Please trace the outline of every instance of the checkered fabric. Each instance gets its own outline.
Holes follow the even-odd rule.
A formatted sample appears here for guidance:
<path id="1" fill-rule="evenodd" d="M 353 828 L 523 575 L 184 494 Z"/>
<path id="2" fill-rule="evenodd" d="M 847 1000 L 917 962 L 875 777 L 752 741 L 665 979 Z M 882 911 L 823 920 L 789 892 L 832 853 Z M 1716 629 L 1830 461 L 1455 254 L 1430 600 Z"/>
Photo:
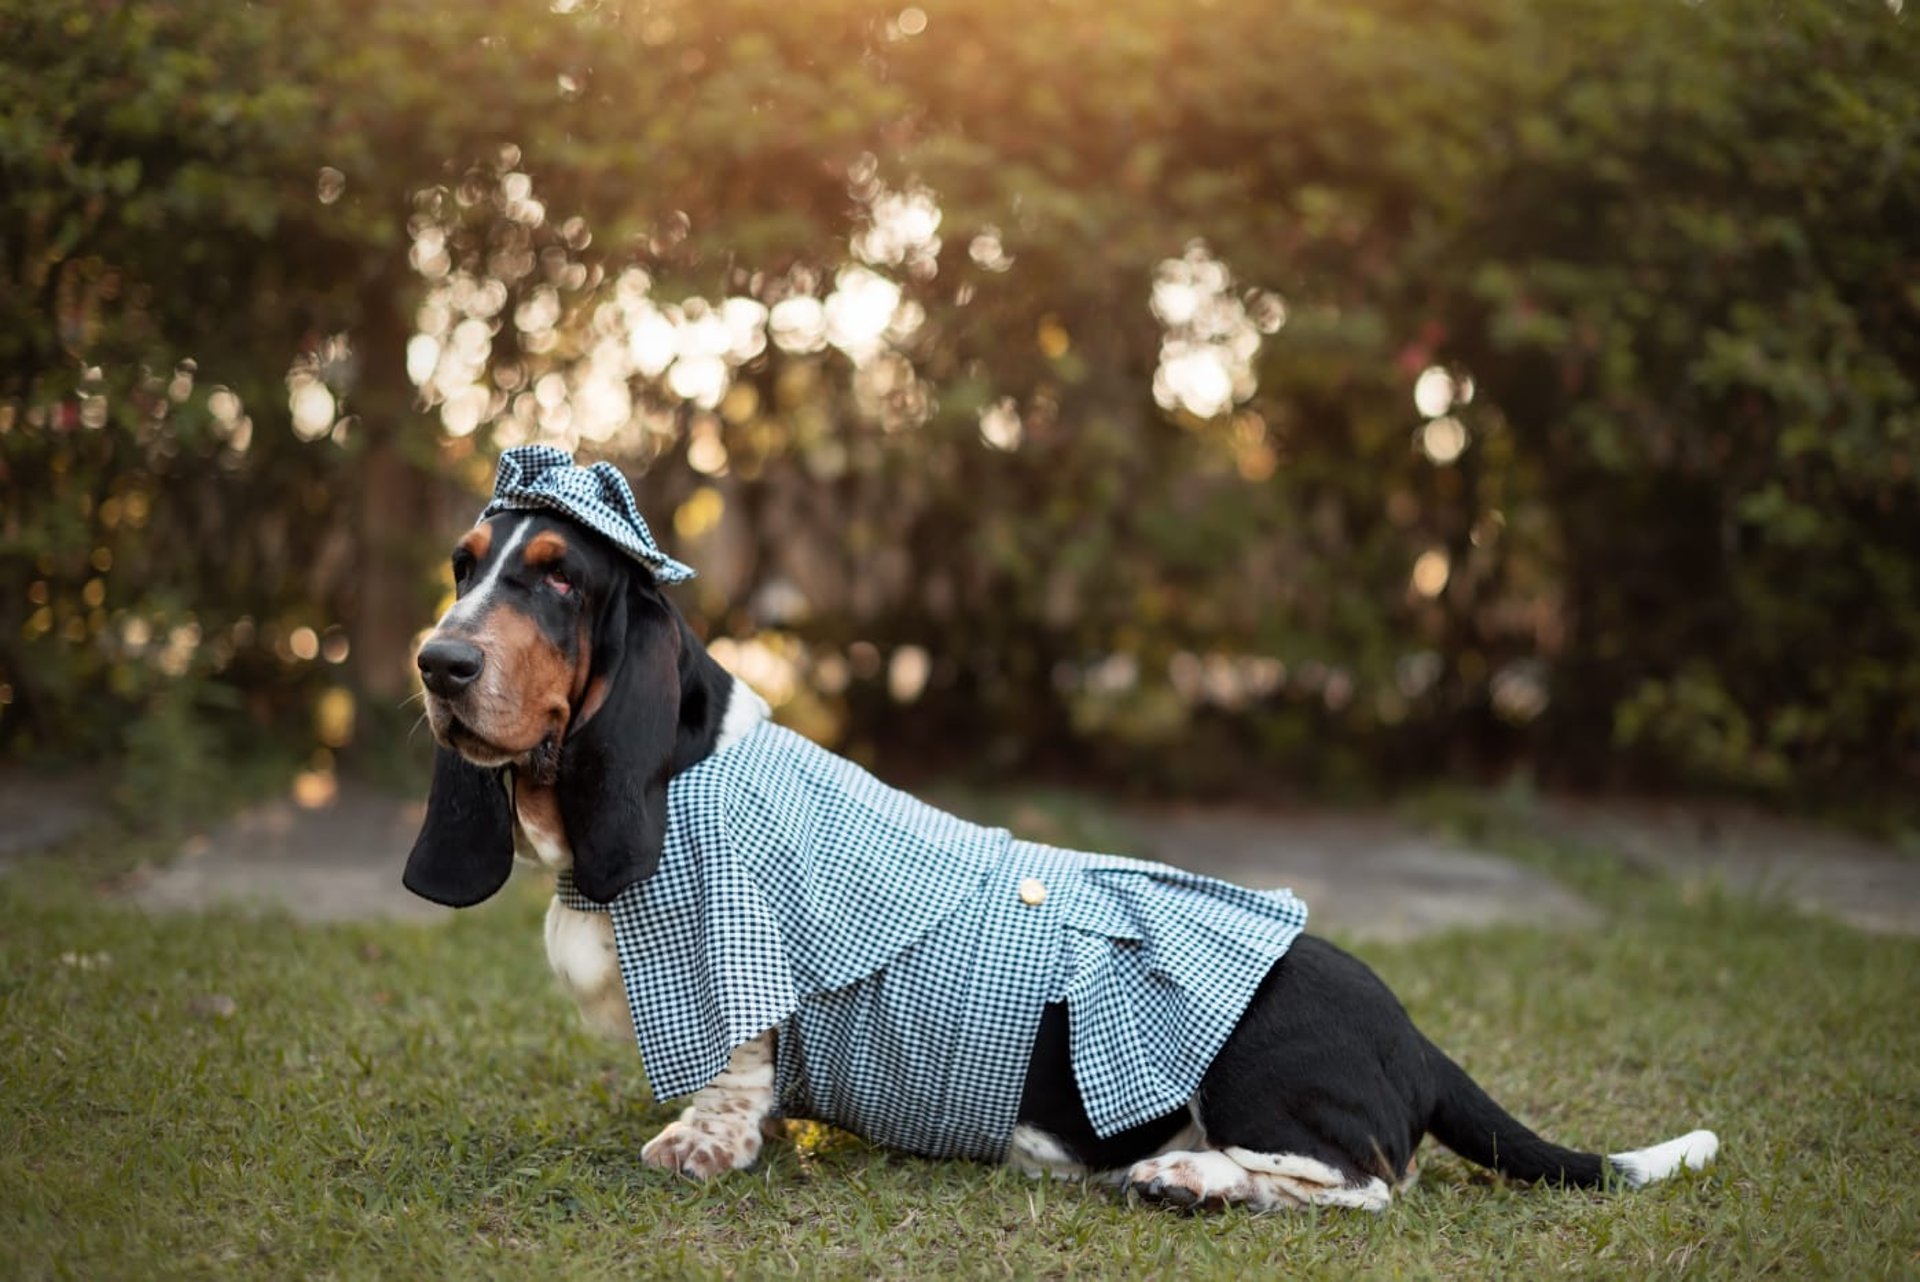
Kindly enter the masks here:
<path id="1" fill-rule="evenodd" d="M 580 897 L 563 877 L 560 898 L 580 911 L 609 911 L 639 1047 L 656 1096 L 667 1099 L 700 1089 L 722 1071 L 733 1048 L 772 1027 L 780 1028 L 775 1094 L 785 1115 L 827 1121 L 892 1147 L 938 1157 L 1003 1158 L 1012 1135 L 1032 1042 L 1046 1002 L 1067 1002 L 1074 1069 L 1089 1116 L 1102 1136 L 1183 1108 L 1264 976 L 1305 926 L 1306 907 L 1288 891 L 1251 891 L 1163 865 L 1016 842 L 1006 831 L 971 825 L 882 784 L 862 769 L 779 727 L 768 723 L 674 778 L 669 787 L 667 840 L 657 872 L 604 908 Z"/>
<path id="2" fill-rule="evenodd" d="M 666 556 L 654 540 L 625 477 L 610 463 L 600 462 L 589 468 L 576 467 L 570 455 L 552 446 L 532 445 L 509 448 L 499 458 L 493 495 L 480 517 L 484 519 L 505 510 L 546 510 L 563 514 L 602 534 L 621 549 L 646 565 L 660 583 L 676 583 L 696 577 L 693 569 Z"/>

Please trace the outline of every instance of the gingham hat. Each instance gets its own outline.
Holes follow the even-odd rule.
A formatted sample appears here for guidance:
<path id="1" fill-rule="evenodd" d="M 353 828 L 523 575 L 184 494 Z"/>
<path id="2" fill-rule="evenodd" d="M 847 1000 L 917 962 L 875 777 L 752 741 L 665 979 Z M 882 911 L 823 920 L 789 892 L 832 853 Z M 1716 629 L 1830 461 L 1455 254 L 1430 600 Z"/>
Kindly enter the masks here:
<path id="1" fill-rule="evenodd" d="M 589 468 L 577 467 L 568 453 L 548 445 L 527 445 L 507 449 L 499 459 L 493 496 L 481 515 L 481 520 L 506 510 L 546 510 L 561 513 L 599 532 L 628 554 L 645 564 L 660 583 L 677 583 L 696 577 L 691 568 L 666 556 L 654 540 L 626 479 L 612 464 L 602 461 Z"/>

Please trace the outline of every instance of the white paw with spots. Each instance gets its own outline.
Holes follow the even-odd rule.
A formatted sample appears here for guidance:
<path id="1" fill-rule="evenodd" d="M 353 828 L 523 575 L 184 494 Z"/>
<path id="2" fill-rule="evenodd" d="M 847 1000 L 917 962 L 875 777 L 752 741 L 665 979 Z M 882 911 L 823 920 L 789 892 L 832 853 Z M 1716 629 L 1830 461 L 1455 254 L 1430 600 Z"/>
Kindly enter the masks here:
<path id="1" fill-rule="evenodd" d="M 1127 1186 L 1144 1198 L 1190 1207 L 1215 1208 L 1238 1204 L 1260 1213 L 1312 1205 L 1344 1207 L 1377 1211 L 1389 1205 L 1392 1191 L 1377 1177 L 1351 1184 L 1335 1169 L 1312 1158 L 1290 1154 L 1264 1154 L 1236 1147 L 1218 1151 L 1173 1152 L 1137 1163 L 1128 1171 Z"/>
<path id="2" fill-rule="evenodd" d="M 1192 1207 L 1217 1207 L 1233 1204 L 1247 1204 L 1253 1201 L 1256 1191 L 1248 1172 L 1224 1153 L 1217 1151 L 1172 1152 L 1135 1163 L 1128 1172 L 1127 1186 L 1143 1198 Z"/>
<path id="3" fill-rule="evenodd" d="M 701 1114 L 690 1110 L 688 1115 L 666 1127 L 642 1148 L 642 1160 L 649 1165 L 698 1179 L 705 1179 L 749 1166 L 758 1158 L 763 1142 L 759 1116 Z"/>

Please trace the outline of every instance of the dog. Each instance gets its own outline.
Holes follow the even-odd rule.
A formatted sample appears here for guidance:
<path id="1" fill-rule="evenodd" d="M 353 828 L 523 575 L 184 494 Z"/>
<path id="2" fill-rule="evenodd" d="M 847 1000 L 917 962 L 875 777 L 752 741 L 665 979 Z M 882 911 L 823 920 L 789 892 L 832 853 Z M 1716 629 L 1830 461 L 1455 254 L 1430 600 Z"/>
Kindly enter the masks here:
<path id="1" fill-rule="evenodd" d="M 1050 850 L 945 816 L 770 722 L 768 704 L 709 655 L 667 592 L 692 572 L 658 550 L 623 478 L 607 463 L 585 470 L 550 447 L 521 447 L 504 454 L 493 500 L 452 554 L 457 597 L 416 653 L 436 753 L 427 814 L 403 878 L 414 893 L 462 907 L 495 894 L 519 857 L 558 876 L 544 931 L 549 965 L 595 1031 L 638 1044 L 656 1096 L 691 1101 L 641 1152 L 647 1164 L 701 1180 L 753 1165 L 781 1115 L 817 1117 L 908 1152 L 1002 1160 L 1032 1175 L 1100 1179 L 1153 1201 L 1192 1207 L 1385 1209 L 1417 1177 L 1415 1150 L 1428 1133 L 1463 1157 L 1516 1179 L 1581 1187 L 1638 1186 L 1708 1163 L 1719 1143 L 1708 1130 L 1609 1157 L 1550 1144 L 1511 1116 L 1417 1029 L 1390 990 L 1361 961 L 1301 929 L 1306 910 L 1284 892 L 1249 892 L 1160 865 Z"/>

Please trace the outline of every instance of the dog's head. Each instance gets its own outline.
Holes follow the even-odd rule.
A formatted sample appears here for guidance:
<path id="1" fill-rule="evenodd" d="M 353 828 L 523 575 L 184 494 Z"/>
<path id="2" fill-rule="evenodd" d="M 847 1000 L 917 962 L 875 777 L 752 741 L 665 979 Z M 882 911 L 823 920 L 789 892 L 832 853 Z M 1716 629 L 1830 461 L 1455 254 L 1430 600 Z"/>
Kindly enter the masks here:
<path id="1" fill-rule="evenodd" d="M 484 520 L 461 539 L 452 554 L 457 599 L 417 652 L 429 723 L 438 746 L 426 818 L 405 870 L 405 886 L 427 899 L 463 908 L 495 894 L 511 872 L 513 851 L 511 782 L 553 788 L 572 854 L 574 883 L 584 896 L 603 904 L 654 871 L 664 841 L 667 780 L 712 747 L 728 683 L 647 568 L 597 533 L 569 519 L 544 512 L 509 510 Z"/>

